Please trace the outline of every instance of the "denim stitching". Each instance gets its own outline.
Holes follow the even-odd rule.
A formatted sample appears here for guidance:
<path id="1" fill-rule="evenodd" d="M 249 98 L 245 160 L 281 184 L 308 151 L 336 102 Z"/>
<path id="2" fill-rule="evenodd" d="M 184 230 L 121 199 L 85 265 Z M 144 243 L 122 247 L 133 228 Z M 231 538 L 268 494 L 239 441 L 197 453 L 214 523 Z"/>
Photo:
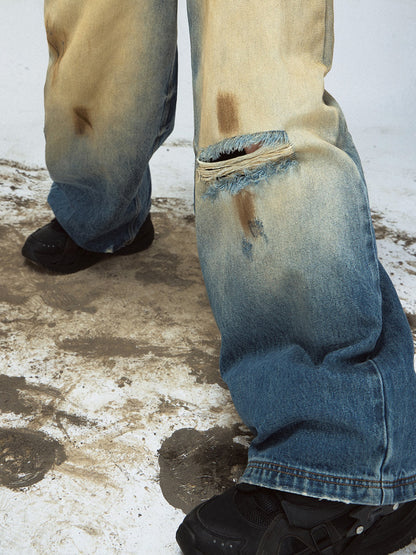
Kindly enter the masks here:
<path id="1" fill-rule="evenodd" d="M 351 479 L 351 482 L 357 482 L 355 483 L 349 483 L 342 480 L 349 480 L 348 478 L 322 474 L 313 472 L 305 472 L 298 469 L 284 466 L 273 463 L 252 462 L 248 464 L 247 469 L 253 468 L 261 470 L 267 470 L 278 473 L 286 474 L 294 477 L 306 479 L 318 482 L 326 483 L 343 486 L 359 487 L 378 488 L 383 487 L 392 489 L 416 483 L 416 475 L 394 481 L 372 480 Z M 312 476 L 318 476 L 321 478 L 316 478 Z"/>
<path id="2" fill-rule="evenodd" d="M 385 387 L 383 378 L 378 366 L 374 361 L 375 360 L 370 360 L 370 362 L 373 366 L 378 376 L 381 383 L 381 389 L 383 404 L 383 423 L 385 438 L 385 451 L 383 459 L 381 463 L 380 470 L 380 483 L 383 484 L 383 470 L 387 459 L 389 440 L 387 421 L 386 414 L 387 414 L 386 407 Z M 381 502 L 383 503 L 384 499 L 384 494 L 382 491 L 382 498 Z"/>

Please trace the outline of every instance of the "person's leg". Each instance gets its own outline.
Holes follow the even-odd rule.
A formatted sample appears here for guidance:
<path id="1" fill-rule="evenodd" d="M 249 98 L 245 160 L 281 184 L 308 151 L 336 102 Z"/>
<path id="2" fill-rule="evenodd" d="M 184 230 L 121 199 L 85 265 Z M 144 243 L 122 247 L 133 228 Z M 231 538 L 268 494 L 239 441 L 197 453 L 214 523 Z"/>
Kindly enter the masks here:
<path id="1" fill-rule="evenodd" d="M 416 498 L 416 380 L 413 367 L 413 345 L 410 330 L 390 280 L 378 262 L 362 168 L 339 106 L 324 90 L 324 77 L 331 65 L 333 36 L 332 0 L 304 0 L 225 3 L 218 0 L 188 2 L 192 35 L 196 126 L 196 222 L 200 260 L 211 304 L 222 338 L 220 368 L 242 419 L 255 433 L 242 482 L 305 496 L 372 506 L 406 502 Z M 400 531 L 402 540 L 411 539 Z"/>
<path id="2" fill-rule="evenodd" d="M 54 182 L 47 199 L 59 222 L 76 244 L 90 251 L 113 252 L 132 240 L 147 217 L 150 207 L 151 186 L 148 162 L 152 154 L 173 129 L 176 96 L 176 0 L 126 0 L 120 3 L 109 0 L 45 0 L 45 19 L 50 58 L 45 88 L 45 126 L 47 167 Z"/>

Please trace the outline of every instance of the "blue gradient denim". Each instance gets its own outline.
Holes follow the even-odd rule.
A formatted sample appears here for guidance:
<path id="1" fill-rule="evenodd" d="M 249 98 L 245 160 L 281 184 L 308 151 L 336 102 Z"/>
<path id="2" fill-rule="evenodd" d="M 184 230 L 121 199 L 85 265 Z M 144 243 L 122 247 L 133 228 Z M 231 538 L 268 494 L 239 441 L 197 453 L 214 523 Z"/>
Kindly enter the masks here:
<path id="1" fill-rule="evenodd" d="M 333 9 L 331 0 L 275 0 L 226 2 L 218 0 L 188 0 L 188 11 L 191 35 L 194 91 L 196 171 L 195 195 L 198 250 L 210 301 L 222 338 L 220 368 L 241 418 L 255 433 L 242 481 L 311 496 L 374 505 L 401 502 L 416 498 L 416 385 L 411 332 L 394 288 L 378 260 L 362 167 L 339 106 L 324 89 L 324 78 L 331 66 L 333 45 Z M 45 8 L 51 58 L 46 86 L 47 165 L 55 182 L 48 199 L 60 222 L 80 245 L 90 249 L 113 251 L 133 236 L 149 211 L 150 179 L 147 163 L 152 153 L 172 129 L 176 86 L 176 1 L 125 1 L 121 9 L 111 1 L 47 0 Z"/>

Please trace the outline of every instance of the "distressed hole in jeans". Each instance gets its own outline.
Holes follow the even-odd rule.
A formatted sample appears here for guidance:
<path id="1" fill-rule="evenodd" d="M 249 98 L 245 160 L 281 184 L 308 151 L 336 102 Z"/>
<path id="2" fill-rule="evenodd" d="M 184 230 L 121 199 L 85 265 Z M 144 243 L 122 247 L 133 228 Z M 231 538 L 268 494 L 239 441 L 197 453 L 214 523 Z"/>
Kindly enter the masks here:
<path id="1" fill-rule="evenodd" d="M 221 191 L 226 191 L 234 195 L 248 186 L 253 185 L 276 174 L 286 171 L 296 163 L 294 149 L 288 139 L 286 132 L 282 131 L 267 131 L 269 132 L 258 133 L 229 138 L 201 150 L 197 159 L 197 173 L 200 181 L 205 182 L 209 185 L 202 198 L 209 198 L 214 201 Z"/>
<path id="2" fill-rule="evenodd" d="M 214 160 L 217 162 L 229 160 L 242 156 L 246 155 L 246 150 L 238 150 L 228 153 L 223 153 L 219 155 L 218 159 Z"/>

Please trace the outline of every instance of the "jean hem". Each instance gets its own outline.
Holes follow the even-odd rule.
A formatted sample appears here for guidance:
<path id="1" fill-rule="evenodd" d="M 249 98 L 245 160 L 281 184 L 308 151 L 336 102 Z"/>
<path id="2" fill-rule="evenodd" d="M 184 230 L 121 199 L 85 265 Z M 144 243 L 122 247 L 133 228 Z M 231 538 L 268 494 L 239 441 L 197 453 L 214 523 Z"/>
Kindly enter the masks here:
<path id="1" fill-rule="evenodd" d="M 91 252 L 106 253 L 113 253 L 132 242 L 139 231 L 150 211 L 151 205 L 150 199 L 144 210 L 139 201 L 135 201 L 136 213 L 134 217 L 128 222 L 113 230 L 102 235 L 92 237 L 92 228 L 90 233 L 82 232 L 81 229 L 79 213 L 77 216 L 74 210 L 68 210 L 69 202 L 58 188 L 56 183 L 53 184 L 48 197 L 49 205 L 59 223 L 75 243 L 80 247 Z"/>
<path id="2" fill-rule="evenodd" d="M 416 474 L 394 480 L 388 480 L 364 479 L 333 475 L 321 472 L 314 472 L 271 462 L 252 460 L 248 465 L 240 481 L 246 483 L 312 497 L 348 503 L 367 505 L 387 505 L 411 501 L 416 498 Z"/>

